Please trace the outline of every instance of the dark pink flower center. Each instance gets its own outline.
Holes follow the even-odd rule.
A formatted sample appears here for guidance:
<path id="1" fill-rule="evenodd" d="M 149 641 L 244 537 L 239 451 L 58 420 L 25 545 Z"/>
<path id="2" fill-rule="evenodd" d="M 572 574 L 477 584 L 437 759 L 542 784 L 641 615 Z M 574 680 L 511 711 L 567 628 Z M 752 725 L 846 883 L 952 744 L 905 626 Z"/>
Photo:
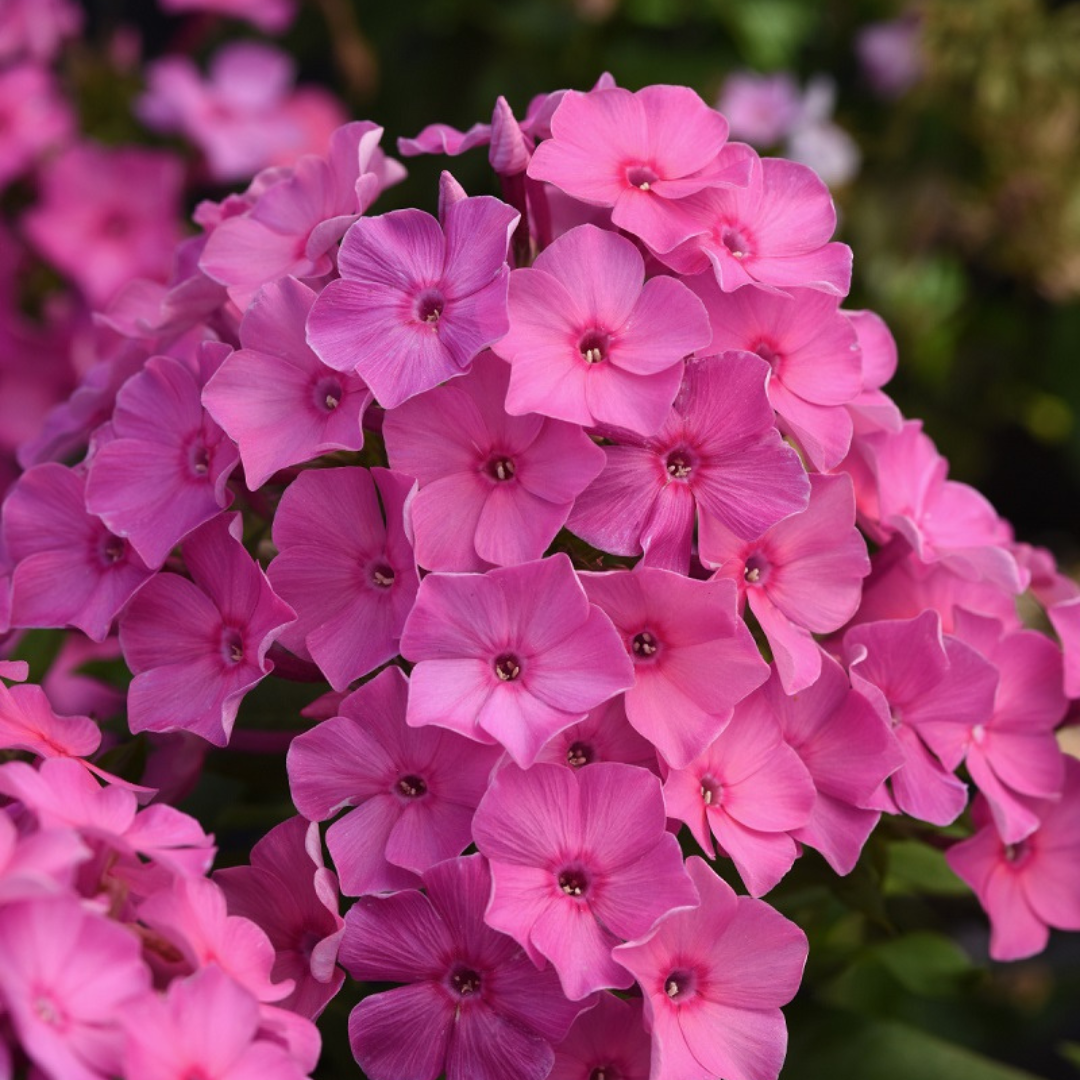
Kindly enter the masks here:
<path id="1" fill-rule="evenodd" d="M 647 630 L 642 630 L 631 639 L 631 651 L 635 660 L 648 660 L 655 656 L 659 648 L 659 641 L 653 633 Z"/>
<path id="2" fill-rule="evenodd" d="M 686 969 L 675 969 L 664 980 L 664 991 L 670 1000 L 676 1003 L 681 1003 L 694 996 L 697 986 L 697 978 L 693 971 Z"/>
<path id="3" fill-rule="evenodd" d="M 627 167 L 625 175 L 628 183 L 634 187 L 646 192 L 650 190 L 652 184 L 660 177 L 649 164 L 639 163 Z"/>
<path id="4" fill-rule="evenodd" d="M 427 792 L 427 786 L 424 780 L 420 777 L 413 774 L 402 776 L 397 782 L 396 786 L 398 793 L 409 799 L 415 799 L 424 796 Z"/>
<path id="5" fill-rule="evenodd" d="M 753 553 L 746 561 L 744 569 L 744 580 L 749 585 L 761 585 L 768 579 L 769 563 L 767 559 L 759 553 Z"/>
<path id="6" fill-rule="evenodd" d="M 562 870 L 558 875 L 557 879 L 560 890 L 568 896 L 578 898 L 584 896 L 588 889 L 589 885 L 588 877 L 581 868 L 571 867 Z"/>
<path id="7" fill-rule="evenodd" d="M 244 658 L 243 637 L 237 629 L 229 627 L 224 627 L 221 634 L 220 645 L 220 654 L 229 665 L 236 665 L 242 662 Z"/>
<path id="8" fill-rule="evenodd" d="M 515 476 L 516 470 L 513 459 L 503 455 L 495 455 L 485 464 L 485 469 L 489 476 L 500 482 L 512 480 Z"/>
<path id="9" fill-rule="evenodd" d="M 328 376 L 317 379 L 312 390 L 312 398 L 315 409 L 320 412 L 332 412 L 337 409 L 344 395 L 340 379 Z"/>
<path id="10" fill-rule="evenodd" d="M 507 652 L 497 657 L 493 665 L 496 674 L 501 681 L 507 682 L 516 680 L 520 676 L 521 670 L 520 660 L 514 655 Z"/>
<path id="11" fill-rule="evenodd" d="M 700 788 L 701 797 L 706 806 L 715 806 L 720 803 L 722 796 L 722 786 L 719 781 L 707 774 L 702 777 Z"/>
<path id="12" fill-rule="evenodd" d="M 621 1080 L 622 1075 L 618 1070 L 616 1066 L 612 1064 L 607 1064 L 594 1067 L 590 1072 L 588 1080 Z"/>
<path id="13" fill-rule="evenodd" d="M 610 343 L 610 334 L 594 328 L 583 334 L 578 344 L 579 353 L 587 364 L 596 364 L 608 359 Z"/>
<path id="14" fill-rule="evenodd" d="M 721 233 L 721 241 L 735 259 L 740 259 L 744 258 L 751 253 L 751 244 L 747 235 L 739 227 L 729 225 L 724 227 Z"/>
<path id="15" fill-rule="evenodd" d="M 676 448 L 669 453 L 665 462 L 666 472 L 674 479 L 685 480 L 689 478 L 694 468 L 694 457 L 687 448 Z"/>
<path id="16" fill-rule="evenodd" d="M 1031 846 L 1026 840 L 1022 840 L 1016 843 L 1005 845 L 1004 850 L 1005 859 L 1014 867 L 1018 867 L 1028 860 L 1032 852 Z"/>
<path id="17" fill-rule="evenodd" d="M 429 289 L 421 293 L 416 302 L 416 317 L 418 321 L 422 321 L 435 328 L 441 318 L 445 304 L 445 300 L 441 292 L 435 289 Z"/>
<path id="18" fill-rule="evenodd" d="M 119 210 L 113 210 L 101 220 L 100 229 L 102 234 L 109 239 L 121 240 L 127 237 L 132 229 L 132 221 L 129 215 Z"/>
<path id="19" fill-rule="evenodd" d="M 775 345 L 766 339 L 762 339 L 752 346 L 750 351 L 753 352 L 764 360 L 775 370 L 778 368 L 779 363 L 782 359 L 782 355 Z"/>
<path id="20" fill-rule="evenodd" d="M 45 1024 L 52 1027 L 61 1027 L 65 1020 L 65 1014 L 53 997 L 48 991 L 40 991 L 33 999 L 33 1013 Z"/>
<path id="21" fill-rule="evenodd" d="M 459 966 L 450 973 L 450 984 L 457 993 L 464 997 L 479 992 L 481 984 L 481 977 L 475 970 L 464 966 Z"/>
<path id="22" fill-rule="evenodd" d="M 592 761 L 595 755 L 592 747 L 582 742 L 574 742 L 568 747 L 567 754 L 567 762 L 571 767 L 578 768 L 582 767 Z"/>
<path id="23" fill-rule="evenodd" d="M 107 532 L 100 538 L 98 545 L 98 556 L 101 563 L 106 567 L 113 566 L 124 560 L 127 550 L 127 542 L 122 538 Z"/>
<path id="24" fill-rule="evenodd" d="M 191 475 L 200 480 L 205 479 L 209 473 L 210 459 L 210 453 L 207 447 L 200 441 L 196 441 L 189 447 L 187 457 L 188 465 Z"/>
<path id="25" fill-rule="evenodd" d="M 377 587 L 381 589 L 388 589 L 394 584 L 395 578 L 395 574 L 393 569 L 385 563 L 378 563 L 371 569 L 371 582 Z"/>

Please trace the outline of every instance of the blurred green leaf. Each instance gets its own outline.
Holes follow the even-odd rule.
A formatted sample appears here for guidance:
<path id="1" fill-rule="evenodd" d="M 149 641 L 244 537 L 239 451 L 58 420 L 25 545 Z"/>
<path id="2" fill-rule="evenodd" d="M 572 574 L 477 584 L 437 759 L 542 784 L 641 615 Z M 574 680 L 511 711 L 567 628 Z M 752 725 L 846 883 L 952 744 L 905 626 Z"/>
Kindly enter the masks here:
<path id="1" fill-rule="evenodd" d="M 917 994 L 933 997 L 943 996 L 955 990 L 959 981 L 974 971 L 971 961 L 955 943 L 942 935 L 929 932 L 920 931 L 873 946 L 872 957 L 877 961 L 908 990 Z"/>
<path id="2" fill-rule="evenodd" d="M 942 852 L 918 841 L 902 840 L 889 845 L 888 867 L 884 882 L 884 894 L 888 896 L 919 894 L 944 895 L 968 895 L 971 891 L 950 869 Z"/>

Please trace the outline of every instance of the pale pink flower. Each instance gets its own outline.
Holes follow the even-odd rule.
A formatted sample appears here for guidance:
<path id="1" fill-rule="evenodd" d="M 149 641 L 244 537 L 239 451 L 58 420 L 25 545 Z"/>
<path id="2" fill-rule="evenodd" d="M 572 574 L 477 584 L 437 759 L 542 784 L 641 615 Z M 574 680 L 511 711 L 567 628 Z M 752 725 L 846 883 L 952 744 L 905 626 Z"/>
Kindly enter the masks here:
<path id="1" fill-rule="evenodd" d="M 725 79 L 716 108 L 728 119 L 731 137 L 764 148 L 776 145 L 789 134 L 798 119 L 801 108 L 801 95 L 793 77 L 785 72 L 762 74 L 751 71 L 735 71 Z"/>

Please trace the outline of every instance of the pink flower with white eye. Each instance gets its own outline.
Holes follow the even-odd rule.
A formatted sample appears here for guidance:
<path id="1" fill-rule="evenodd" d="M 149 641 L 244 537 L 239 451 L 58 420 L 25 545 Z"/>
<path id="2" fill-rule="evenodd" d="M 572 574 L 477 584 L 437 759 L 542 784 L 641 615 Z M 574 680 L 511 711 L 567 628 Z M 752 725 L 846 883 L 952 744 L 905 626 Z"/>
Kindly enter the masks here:
<path id="1" fill-rule="evenodd" d="M 815 683 L 822 666 L 822 650 L 811 635 L 830 633 L 847 624 L 859 607 L 862 580 L 871 570 L 865 542 L 855 526 L 855 507 L 851 484 L 845 475 L 810 475 L 811 494 L 808 508 L 779 522 L 756 540 L 742 540 L 709 515 L 702 515 L 699 530 L 700 558 L 705 565 L 717 567 L 717 577 L 735 581 L 741 602 L 747 603 L 768 639 L 785 691 L 793 694 Z"/>
<path id="2" fill-rule="evenodd" d="M 636 246 L 619 234 L 584 224 L 563 234 L 528 267 L 511 272 L 509 291 L 509 330 L 493 349 L 512 365 L 506 408 L 513 416 L 534 412 L 587 426 L 608 425 L 651 436 L 661 427 L 682 381 L 682 359 L 709 344 L 709 324 L 701 303 L 681 282 L 664 275 L 645 281 L 645 264 Z"/>
<path id="3" fill-rule="evenodd" d="M 737 894 L 698 857 L 689 858 L 686 865 L 702 900 L 699 908 L 672 912 L 642 939 L 615 947 L 614 958 L 634 975 L 643 993 L 646 1024 L 653 1034 L 652 1080 L 711 1080 L 718 1075 L 730 1080 L 776 1080 L 784 1060 L 787 1042 L 786 1026 L 780 1008 L 796 995 L 809 948 L 804 932 L 762 901 Z"/>
<path id="4" fill-rule="evenodd" d="M 829 241 L 836 227 L 836 212 L 825 183 L 807 166 L 780 158 L 759 158 L 747 145 L 731 144 L 724 155 L 733 161 L 747 162 L 750 182 L 744 187 L 709 188 L 680 201 L 678 208 L 685 235 L 691 237 L 662 255 L 662 261 L 680 274 L 698 274 L 711 269 L 722 290 L 729 292 L 751 283 L 784 289 L 790 286 L 811 288 L 839 296 L 848 295 L 853 255 L 846 244 Z"/>
<path id="5" fill-rule="evenodd" d="M 444 203 L 442 222 L 413 208 L 358 220 L 344 237 L 337 262 L 341 277 L 327 285 L 314 304 L 308 323 L 308 340 L 319 357 L 333 369 L 358 373 L 371 388 L 380 404 L 389 409 L 468 370 L 475 356 L 506 333 L 507 245 L 520 216 L 512 207 L 487 195 Z"/>
<path id="6" fill-rule="evenodd" d="M 295 608 L 297 620 L 282 631 L 280 641 L 285 647 L 313 659 L 335 690 L 345 690 L 348 685 L 397 655 L 402 631 L 417 594 L 418 575 L 404 520 L 404 507 L 415 486 L 411 478 L 388 469 L 341 468 L 305 470 L 289 485 L 279 503 L 271 534 L 279 552 L 268 568 L 268 578 L 281 599 Z"/>
<path id="7" fill-rule="evenodd" d="M 542 560 L 478 574 L 429 574 L 423 581 L 401 639 L 402 656 L 416 664 L 411 677 L 407 722 L 415 728 L 431 724 L 453 730 L 484 744 L 500 743 L 523 769 L 532 764 L 541 747 L 556 733 L 583 719 L 590 710 L 633 684 L 632 665 L 609 618 L 587 598 L 567 556 L 561 553 Z"/>
<path id="8" fill-rule="evenodd" d="M 758 354 L 771 366 L 766 386 L 770 402 L 779 416 L 781 429 L 793 436 L 816 468 L 826 471 L 836 467 L 848 453 L 852 434 L 852 419 L 844 405 L 854 400 L 863 386 L 862 362 L 856 335 L 849 319 L 839 311 L 839 297 L 813 289 L 793 288 L 781 292 L 752 287 L 723 292 L 711 274 L 701 274 L 687 282 L 705 304 L 714 333 L 709 352 L 718 353 L 734 350 Z"/>
<path id="9" fill-rule="evenodd" d="M 473 834 L 478 850 L 490 860 L 493 888 L 485 917 L 487 924 L 514 937 L 539 967 L 546 959 L 554 965 L 567 998 L 579 1001 L 597 989 L 630 986 L 631 978 L 610 956 L 613 945 L 646 933 L 662 915 L 675 908 L 696 906 L 698 896 L 683 867 L 679 844 L 667 828 L 659 780 L 649 771 L 617 763 L 599 763 L 577 770 L 538 763 L 525 772 L 510 764 L 495 775 L 473 819 Z"/>
<path id="10" fill-rule="evenodd" d="M 1050 927 L 1073 931 L 1080 930 L 1080 762 L 1066 757 L 1066 778 L 1061 799 L 1032 802 L 1031 807 L 1041 823 L 1037 829 L 1024 839 L 1011 845 L 1002 840 L 993 823 L 987 803 L 980 797 L 974 802 L 973 817 L 978 831 L 973 836 L 952 846 L 945 855 L 951 867 L 975 892 L 991 922 L 990 956 L 997 960 L 1014 960 L 1036 955 L 1047 946 Z"/>
<path id="11" fill-rule="evenodd" d="M 730 719 L 734 705 L 768 678 L 768 667 L 761 657 L 746 626 L 736 615 L 734 588 L 728 582 L 694 580 L 666 570 L 643 566 L 632 572 L 588 573 L 580 575 L 588 597 L 612 619 L 634 664 L 635 683 L 625 694 L 626 715 L 631 725 L 654 745 L 665 762 L 676 769 L 685 766 L 712 742 Z"/>
<path id="12" fill-rule="evenodd" d="M 600 475 L 577 499 L 567 527 L 594 546 L 612 554 L 632 556 L 644 552 L 644 563 L 684 573 L 689 569 L 695 520 L 709 513 L 738 536 L 752 540 L 789 515 L 806 508 L 810 485 L 797 453 L 781 440 L 766 393 L 767 364 L 754 354 L 732 353 L 688 363 L 683 386 L 662 428 L 651 438 L 640 438 L 628 432 L 616 432 L 614 445 L 602 447 L 609 460 Z"/>
<path id="13" fill-rule="evenodd" d="M 363 447 L 362 415 L 371 400 L 371 392 L 357 376 L 328 369 L 307 345 L 305 327 L 316 294 L 294 278 L 287 277 L 263 287 L 245 313 L 240 329 L 241 348 L 227 356 L 201 393 L 204 407 L 237 444 L 248 489 L 257 490 L 278 470 L 339 449 L 358 450 Z"/>
<path id="14" fill-rule="evenodd" d="M 789 834 L 808 823 L 815 799 L 813 780 L 797 754 L 784 742 L 779 722 L 768 710 L 755 709 L 753 697 L 736 708 L 734 717 L 704 752 L 683 768 L 670 770 L 663 788 L 668 814 L 686 823 L 704 851 L 711 855 L 714 850 L 710 831 L 723 853 L 732 859 L 751 896 L 760 896 L 772 889 L 790 869 L 800 850 Z"/>
<path id="15" fill-rule="evenodd" d="M 507 416 L 504 407 L 511 368 L 488 351 L 477 356 L 468 375 L 413 398 L 386 414 L 382 432 L 391 466 L 420 481 L 409 510 L 418 562 L 427 569 L 449 571 L 483 570 L 488 564 L 509 565 L 540 559 L 566 520 L 575 499 L 603 467 L 604 454 L 579 427 L 539 415 Z"/>
<path id="16" fill-rule="evenodd" d="M 291 795 L 299 811 L 312 821 L 329 820 L 344 808 L 351 808 L 327 829 L 326 842 L 345 893 L 352 896 L 417 886 L 418 876 L 437 862 L 460 854 L 470 844 L 472 818 L 500 752 L 497 747 L 485 747 L 438 727 L 409 728 L 405 722 L 408 681 L 399 669 L 390 667 L 343 699 L 336 715 L 293 739 L 287 761 Z"/>
<path id="17" fill-rule="evenodd" d="M 566 91 L 551 120 L 551 137 L 537 146 L 528 168 L 529 177 L 551 183 L 573 197 L 591 205 L 610 207 L 614 225 L 638 236 L 656 250 L 668 251 L 686 238 L 679 219 L 671 214 L 672 202 L 714 185 L 746 182 L 744 169 L 729 170 L 720 155 L 728 135 L 728 122 L 687 87 L 649 86 L 635 93 L 616 87 L 585 92 Z"/>
<path id="18" fill-rule="evenodd" d="M 363 897 L 348 911 L 340 961 L 355 979 L 406 984 L 363 999 L 349 1017 L 349 1034 L 354 1056 L 370 1080 L 434 1080 L 444 1073 L 448 1080 L 545 1080 L 553 1065 L 552 1043 L 561 1042 L 575 1017 L 591 1003 L 567 1001 L 551 968 L 538 971 L 513 939 L 492 929 L 484 920 L 484 910 L 491 893 L 491 876 L 484 859 L 478 855 L 443 861 L 424 873 L 425 894 L 410 889 L 382 897 Z"/>

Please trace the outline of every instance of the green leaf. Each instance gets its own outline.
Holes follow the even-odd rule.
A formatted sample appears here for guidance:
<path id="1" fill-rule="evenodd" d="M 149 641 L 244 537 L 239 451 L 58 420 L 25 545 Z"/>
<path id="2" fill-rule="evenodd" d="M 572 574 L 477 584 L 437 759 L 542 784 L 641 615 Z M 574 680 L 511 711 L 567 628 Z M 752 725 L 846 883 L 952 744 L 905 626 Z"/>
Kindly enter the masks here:
<path id="1" fill-rule="evenodd" d="M 941 935 L 926 931 L 919 931 L 873 946 L 871 953 L 901 985 L 913 993 L 931 997 L 942 997 L 954 991 L 959 980 L 971 974 L 974 970 L 972 963 L 963 951 L 952 941 Z"/>
<path id="2" fill-rule="evenodd" d="M 921 894 L 940 895 L 966 895 L 970 893 L 968 886 L 955 875 L 945 860 L 944 853 L 921 842 L 912 840 L 902 840 L 889 845 L 888 867 L 884 883 L 885 896 Z"/>

